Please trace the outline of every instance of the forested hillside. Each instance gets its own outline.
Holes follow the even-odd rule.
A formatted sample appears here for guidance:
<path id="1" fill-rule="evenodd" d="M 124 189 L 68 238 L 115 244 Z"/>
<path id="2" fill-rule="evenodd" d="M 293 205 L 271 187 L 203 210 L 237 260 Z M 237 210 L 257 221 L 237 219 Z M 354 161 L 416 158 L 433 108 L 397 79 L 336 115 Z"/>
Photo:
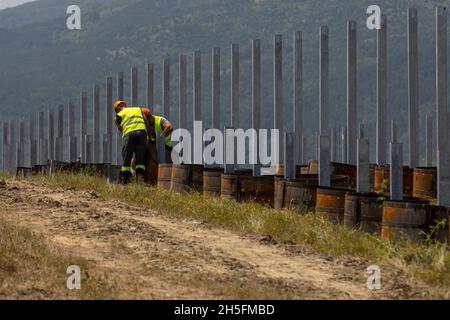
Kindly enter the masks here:
<path id="1" fill-rule="evenodd" d="M 241 126 L 249 127 L 250 89 L 250 41 L 258 37 L 262 41 L 263 85 L 263 125 L 270 126 L 273 122 L 271 108 L 273 101 L 272 64 L 273 34 L 283 34 L 285 119 L 290 127 L 292 96 L 292 33 L 297 30 L 303 31 L 304 64 L 304 122 L 311 145 L 317 125 L 318 103 L 318 39 L 320 25 L 328 25 L 330 29 L 330 100 L 332 111 L 331 125 L 339 129 L 344 124 L 346 99 L 346 21 L 352 19 L 358 21 L 358 97 L 359 115 L 371 131 L 375 129 L 374 118 L 376 85 L 376 32 L 366 29 L 366 9 L 373 1 L 359 0 L 283 0 L 130 0 L 78 0 L 82 13 L 82 31 L 69 31 L 66 27 L 66 8 L 73 2 L 69 0 L 41 0 L 18 7 L 0 11 L 0 111 L 7 116 L 18 116 L 67 102 L 68 98 L 78 99 L 80 90 L 85 89 L 91 94 L 91 85 L 98 82 L 104 89 L 106 77 L 124 70 L 128 79 L 131 66 L 139 67 L 141 84 L 140 103 L 145 103 L 144 80 L 145 64 L 150 61 L 156 65 L 156 101 L 161 102 L 160 81 L 162 58 L 170 57 L 172 65 L 171 71 L 172 109 L 174 114 L 178 99 L 178 55 L 183 52 L 189 56 L 189 81 L 191 77 L 191 52 L 197 48 L 203 51 L 203 101 L 205 121 L 209 121 L 211 47 L 222 47 L 222 123 L 228 122 L 229 88 L 229 55 L 231 43 L 241 43 Z M 422 113 L 433 110 L 434 96 L 434 5 L 442 5 L 442 1 L 395 1 L 379 0 L 377 3 L 388 17 L 389 46 L 389 113 L 406 128 L 407 96 L 406 14 L 408 6 L 419 8 L 420 68 L 421 89 L 419 93 Z M 407 133 L 403 130 L 401 139 L 405 138 Z"/>

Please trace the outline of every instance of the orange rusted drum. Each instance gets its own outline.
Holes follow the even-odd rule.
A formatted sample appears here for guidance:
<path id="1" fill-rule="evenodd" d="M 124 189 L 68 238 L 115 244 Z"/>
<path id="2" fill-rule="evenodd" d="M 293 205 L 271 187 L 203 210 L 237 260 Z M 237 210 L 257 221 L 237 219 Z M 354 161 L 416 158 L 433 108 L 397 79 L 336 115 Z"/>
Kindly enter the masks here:
<path id="1" fill-rule="evenodd" d="M 170 190 L 177 192 L 187 192 L 191 191 L 198 192 L 203 192 L 203 173 L 204 167 L 200 165 L 183 165 L 185 164 L 177 165 L 172 165 L 171 178 L 171 185 Z"/>
<path id="2" fill-rule="evenodd" d="M 239 177 L 239 201 L 243 202 L 252 201 L 268 205 L 272 207 L 274 206 L 274 188 L 275 176 L 262 176 L 258 177 L 246 176 L 244 175 Z"/>
<path id="3" fill-rule="evenodd" d="M 404 237 L 413 242 L 419 242 L 425 239 L 425 235 L 428 231 L 431 219 L 431 208 L 426 201 L 421 202 L 391 201 L 386 201 L 383 203 L 382 222 L 382 227 L 381 238 L 384 240 L 393 240 Z"/>
<path id="4" fill-rule="evenodd" d="M 347 183 L 344 187 L 350 189 L 356 189 L 356 166 L 348 164 L 339 163 L 335 162 L 330 162 L 331 171 L 331 175 L 344 176 L 348 177 Z M 318 160 L 311 160 L 309 163 L 309 174 L 318 174 Z"/>
<path id="5" fill-rule="evenodd" d="M 35 175 L 47 175 L 48 173 L 48 169 L 47 165 L 36 165 L 32 167 L 32 174 Z"/>
<path id="6" fill-rule="evenodd" d="M 266 204 L 273 207 L 274 205 L 274 192 L 275 176 L 265 176 L 255 177 L 244 174 L 235 174 L 222 174 L 221 179 L 221 197 L 225 199 L 234 200 L 240 202 L 254 201 L 259 203 Z"/>
<path id="7" fill-rule="evenodd" d="M 206 196 L 216 197 L 220 196 L 221 190 L 221 176 L 223 173 L 223 168 L 219 168 L 215 169 L 209 169 L 204 171 L 203 174 L 203 195 Z"/>
<path id="8" fill-rule="evenodd" d="M 359 222 L 359 194 L 347 193 L 345 196 L 344 217 L 343 221 L 344 225 L 348 228 L 353 228 L 357 226 Z"/>
<path id="9" fill-rule="evenodd" d="M 17 167 L 16 171 L 16 175 L 17 177 L 21 177 L 25 178 L 30 176 L 31 172 L 32 169 L 27 167 Z"/>
<path id="10" fill-rule="evenodd" d="M 344 225 L 349 228 L 357 227 L 363 231 L 373 234 L 375 233 L 380 236 L 381 231 L 382 209 L 382 202 L 377 194 L 373 193 L 363 194 L 365 193 L 348 193 L 345 198 Z"/>
<path id="11" fill-rule="evenodd" d="M 390 170 L 389 166 L 377 166 L 375 168 L 374 191 L 378 193 L 383 193 L 388 195 L 390 190 Z M 413 193 L 413 169 L 412 169 L 404 165 L 403 170 L 403 193 L 404 197 L 412 197 Z M 382 185 L 384 181 L 384 187 Z"/>
<path id="12" fill-rule="evenodd" d="M 303 175 L 293 180 L 287 180 L 277 177 L 275 180 L 275 208 L 278 209 L 286 208 L 302 212 L 306 212 L 314 210 L 316 198 L 316 191 L 318 183 L 318 175 Z"/>
<path id="13" fill-rule="evenodd" d="M 307 165 L 303 166 L 301 166 L 300 173 L 301 175 L 305 175 L 309 174 L 309 166 Z"/>
<path id="14" fill-rule="evenodd" d="M 348 164 L 333 162 L 331 162 L 331 174 L 334 175 L 343 175 L 348 177 L 349 179 L 349 183 L 347 187 L 347 188 L 352 189 L 356 189 L 357 179 L 357 172 L 356 167 L 357 166 Z"/>
<path id="15" fill-rule="evenodd" d="M 437 195 L 437 168 L 430 167 L 428 168 L 414 168 L 413 177 L 413 196 L 417 198 L 426 199 L 435 199 Z"/>
<path id="16" fill-rule="evenodd" d="M 173 164 L 159 164 L 158 167 L 158 172 L 157 187 L 161 189 L 168 190 L 170 190 L 171 185 L 172 165 Z"/>
<path id="17" fill-rule="evenodd" d="M 72 171 L 71 168 L 71 163 L 69 162 L 64 162 L 52 160 L 49 160 L 48 164 L 49 172 L 50 174 L 63 173 L 69 173 Z"/>
<path id="18" fill-rule="evenodd" d="M 329 188 L 321 187 L 317 189 L 316 202 L 316 214 L 333 222 L 339 224 L 343 223 L 344 217 L 345 200 L 345 196 L 348 192 L 352 191 L 347 189 Z"/>
<path id="19" fill-rule="evenodd" d="M 309 170 L 309 167 L 307 166 L 302 166 L 298 165 L 300 166 L 296 166 L 296 176 L 299 176 L 303 174 L 301 173 Z M 276 166 L 275 175 L 278 176 L 284 176 L 284 165 L 278 165 Z"/>
<path id="20" fill-rule="evenodd" d="M 236 174 L 222 174 L 221 177 L 221 192 L 220 194 L 221 198 L 229 200 L 233 200 L 237 201 L 238 199 L 238 175 Z"/>

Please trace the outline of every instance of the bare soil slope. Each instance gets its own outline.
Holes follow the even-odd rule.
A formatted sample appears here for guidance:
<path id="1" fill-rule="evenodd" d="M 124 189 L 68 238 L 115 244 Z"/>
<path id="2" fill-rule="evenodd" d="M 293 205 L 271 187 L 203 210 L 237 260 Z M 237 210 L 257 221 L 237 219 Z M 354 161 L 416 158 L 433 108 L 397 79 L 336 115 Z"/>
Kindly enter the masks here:
<path id="1" fill-rule="evenodd" d="M 27 181 L 8 180 L 6 186 L 0 187 L 1 216 L 18 225 L 27 227 L 71 253 L 88 259 L 94 267 L 94 273 L 115 288 L 115 297 L 137 299 L 233 299 L 237 298 L 312 299 L 340 299 L 425 298 L 430 295 L 425 288 L 414 288 L 405 284 L 401 272 L 383 271 L 383 286 L 381 290 L 371 291 L 366 288 L 367 276 L 365 272 L 371 262 L 354 259 L 337 259 L 330 256 L 307 254 L 299 247 L 275 244 L 269 237 L 262 238 L 246 237 L 212 226 L 206 222 L 169 218 L 150 210 L 138 206 L 134 207 L 118 201 L 105 201 L 92 192 L 76 192 L 72 190 L 55 190 Z M 26 298 L 40 298 L 31 292 Z M 6 296 L 0 298 L 13 297 L 13 291 Z M 88 273 L 83 273 L 83 277 L 90 277 Z"/>

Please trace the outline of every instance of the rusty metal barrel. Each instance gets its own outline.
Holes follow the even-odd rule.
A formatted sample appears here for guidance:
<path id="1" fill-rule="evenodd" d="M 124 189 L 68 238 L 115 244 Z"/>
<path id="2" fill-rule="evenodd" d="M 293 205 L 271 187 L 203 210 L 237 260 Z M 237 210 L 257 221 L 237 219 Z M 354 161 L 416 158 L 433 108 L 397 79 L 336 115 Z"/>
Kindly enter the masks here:
<path id="1" fill-rule="evenodd" d="M 297 211 L 302 212 L 314 211 L 316 203 L 316 191 L 318 184 L 318 175 L 308 175 L 301 175 L 296 179 L 290 180 L 286 180 L 280 177 L 275 178 L 275 189 L 274 208 L 279 209 L 286 208 Z M 348 184 L 348 177 L 339 175 L 331 176 L 331 181 L 332 187 L 340 188 L 339 187 L 345 188 Z"/>
<path id="2" fill-rule="evenodd" d="M 375 167 L 374 191 L 378 193 L 384 192 L 387 196 L 389 194 L 390 186 L 389 181 L 390 183 L 390 168 L 387 164 L 386 166 L 379 166 Z M 403 193 L 404 197 L 413 197 L 413 169 L 405 166 L 403 168 Z"/>
<path id="3" fill-rule="evenodd" d="M 241 202 L 253 201 L 271 206 L 274 206 L 274 190 L 275 176 L 265 176 L 255 177 L 244 174 L 232 173 L 234 174 L 221 174 L 221 197 L 225 199 Z"/>
<path id="4" fill-rule="evenodd" d="M 346 176 L 349 178 L 349 182 L 347 188 L 352 189 L 356 189 L 357 181 L 357 169 L 355 165 L 346 164 L 342 163 L 335 162 L 331 162 L 331 174 L 334 175 L 341 175 Z"/>
<path id="5" fill-rule="evenodd" d="M 308 173 L 309 167 L 309 166 L 298 165 L 297 167 L 296 165 L 296 176 L 300 176 L 301 175 L 305 172 Z M 275 171 L 275 175 L 278 176 L 284 176 L 284 165 L 277 165 Z"/>
<path id="6" fill-rule="evenodd" d="M 171 183 L 170 190 L 177 192 L 188 192 L 192 191 L 197 192 L 203 192 L 203 173 L 204 167 L 200 165 L 186 165 L 182 164 L 178 165 L 172 165 L 171 178 Z"/>
<path id="7" fill-rule="evenodd" d="M 336 188 L 320 187 L 317 188 L 316 203 L 316 214 L 333 222 L 337 224 L 343 223 L 344 217 L 345 200 L 345 196 L 348 192 L 352 192 L 352 190 Z"/>
<path id="8" fill-rule="evenodd" d="M 417 198 L 426 199 L 435 199 L 437 195 L 437 167 L 420 167 L 414 168 L 413 175 L 413 196 Z"/>
<path id="9" fill-rule="evenodd" d="M 50 174 L 63 173 L 71 173 L 72 171 L 72 164 L 69 162 L 64 162 L 52 160 L 50 160 L 48 164 L 49 172 Z"/>
<path id="10" fill-rule="evenodd" d="M 382 211 L 382 202 L 377 194 L 373 193 L 348 193 L 345 197 L 344 225 L 349 228 L 353 228 L 357 227 L 361 230 L 368 233 L 380 235 L 381 231 Z"/>
<path id="11" fill-rule="evenodd" d="M 209 169 L 204 171 L 203 174 L 203 195 L 205 196 L 216 197 L 220 196 L 221 190 L 221 176 L 223 173 L 223 168 L 219 168 L 215 169 Z"/>
<path id="12" fill-rule="evenodd" d="M 17 167 L 16 172 L 16 176 L 19 177 L 23 177 L 25 178 L 30 176 L 32 169 L 27 167 Z"/>
<path id="13" fill-rule="evenodd" d="M 275 184 L 274 207 L 278 209 L 286 208 L 302 212 L 306 212 L 314 210 L 316 198 L 316 191 L 318 183 L 318 179 L 317 175 L 303 175 L 298 178 L 291 180 L 286 180 L 280 177 L 275 177 Z"/>
<path id="14" fill-rule="evenodd" d="M 158 174 L 157 187 L 161 189 L 168 190 L 170 190 L 171 184 L 172 168 L 172 164 L 159 164 L 158 167 Z"/>
<path id="15" fill-rule="evenodd" d="M 343 224 L 348 228 L 353 228 L 357 226 L 359 222 L 359 194 L 357 194 L 349 193 L 345 195 L 344 215 Z"/>
<path id="16" fill-rule="evenodd" d="M 404 237 L 413 242 L 419 242 L 425 239 L 425 235 L 428 231 L 431 220 L 431 208 L 426 201 L 418 201 L 414 202 L 406 201 L 385 201 L 383 205 L 381 238 L 384 240 L 393 240 Z"/>
<path id="17" fill-rule="evenodd" d="M 47 175 L 48 173 L 48 169 L 47 165 L 36 165 L 32 167 L 32 174 L 35 175 Z"/>

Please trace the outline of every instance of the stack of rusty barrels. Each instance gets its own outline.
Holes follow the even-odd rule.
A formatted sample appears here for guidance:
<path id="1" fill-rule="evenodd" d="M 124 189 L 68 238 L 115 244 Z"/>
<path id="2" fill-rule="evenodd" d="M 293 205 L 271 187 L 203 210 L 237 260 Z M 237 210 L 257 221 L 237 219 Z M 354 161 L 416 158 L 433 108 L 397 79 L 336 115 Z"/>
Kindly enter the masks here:
<path id="1" fill-rule="evenodd" d="M 281 165 L 270 175 L 254 177 L 251 170 L 236 170 L 232 173 L 225 174 L 223 168 L 210 168 L 197 165 L 183 165 L 161 164 L 158 170 L 158 188 L 179 192 L 200 192 L 206 197 L 218 197 L 239 202 L 253 201 L 277 209 L 287 209 L 299 212 L 314 212 L 318 215 L 337 224 L 341 224 L 349 228 L 355 228 L 387 240 L 391 240 L 404 237 L 416 243 L 427 239 L 449 241 L 449 208 L 438 206 L 432 204 L 436 198 L 436 168 L 403 168 L 403 201 L 393 201 L 389 199 L 389 188 L 390 170 L 389 166 L 377 166 L 371 163 L 369 172 L 371 189 L 371 193 L 356 193 L 356 166 L 332 162 L 331 167 L 331 187 L 318 186 L 317 161 L 311 161 L 308 166 L 297 166 L 295 179 L 283 179 L 284 169 Z"/>
<path id="2" fill-rule="evenodd" d="M 413 168 L 403 167 L 403 194 L 404 200 L 394 201 L 389 199 L 389 186 L 390 170 L 389 166 L 374 166 L 374 184 L 372 193 L 364 194 L 349 192 L 345 194 L 344 216 L 343 223 L 347 228 L 357 228 L 361 230 L 378 236 L 385 240 L 391 240 L 403 238 L 413 242 L 420 242 L 426 240 L 449 241 L 449 208 L 430 204 L 436 199 L 436 168 Z"/>

